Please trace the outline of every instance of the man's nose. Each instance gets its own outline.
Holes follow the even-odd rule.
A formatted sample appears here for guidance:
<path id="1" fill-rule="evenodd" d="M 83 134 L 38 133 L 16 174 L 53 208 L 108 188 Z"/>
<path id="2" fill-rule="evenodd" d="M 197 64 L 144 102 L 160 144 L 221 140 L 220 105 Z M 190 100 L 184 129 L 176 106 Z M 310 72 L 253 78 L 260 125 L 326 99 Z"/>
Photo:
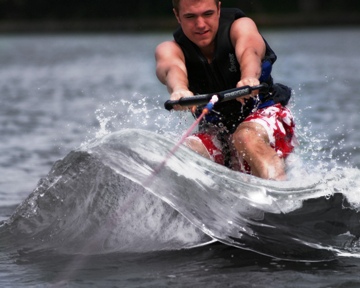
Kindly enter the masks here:
<path id="1" fill-rule="evenodd" d="M 196 22 L 196 26 L 199 28 L 205 27 L 205 22 L 204 18 L 200 16 L 201 17 L 198 17 Z"/>

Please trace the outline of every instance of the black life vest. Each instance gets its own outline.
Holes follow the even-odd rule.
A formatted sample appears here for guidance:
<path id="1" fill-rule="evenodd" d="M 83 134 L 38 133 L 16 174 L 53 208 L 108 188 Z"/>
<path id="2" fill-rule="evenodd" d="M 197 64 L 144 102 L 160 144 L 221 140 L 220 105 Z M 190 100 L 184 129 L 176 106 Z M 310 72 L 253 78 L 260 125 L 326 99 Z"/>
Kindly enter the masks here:
<path id="1" fill-rule="evenodd" d="M 234 88 L 241 77 L 240 67 L 235 54 L 235 50 L 231 42 L 230 35 L 231 25 L 235 20 L 246 16 L 241 10 L 236 8 L 221 8 L 219 27 L 215 40 L 215 50 L 214 57 L 211 63 L 203 55 L 197 45 L 188 39 L 180 27 L 175 31 L 173 35 L 176 42 L 181 48 L 184 54 L 188 76 L 189 86 L 189 90 L 196 94 L 203 94 L 212 93 Z M 259 103 L 252 99 L 249 99 L 244 106 L 238 100 L 233 100 L 216 104 L 212 112 L 206 116 L 205 122 L 224 125 L 231 134 L 236 128 L 253 110 Z M 261 82 L 267 82 L 271 87 L 274 83 L 270 74 L 272 64 L 276 61 L 277 56 L 264 39 L 266 46 L 266 52 L 263 62 L 270 65 L 270 71 L 262 76 Z M 266 101 L 271 101 L 274 103 L 267 94 Z"/>

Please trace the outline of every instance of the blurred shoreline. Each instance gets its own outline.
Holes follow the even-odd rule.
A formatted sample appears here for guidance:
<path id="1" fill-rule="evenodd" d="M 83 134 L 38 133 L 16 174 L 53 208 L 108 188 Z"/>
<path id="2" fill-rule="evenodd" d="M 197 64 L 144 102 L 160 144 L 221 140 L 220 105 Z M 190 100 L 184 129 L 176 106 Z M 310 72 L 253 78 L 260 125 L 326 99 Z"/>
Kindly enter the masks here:
<path id="1" fill-rule="evenodd" d="M 118 19 L 98 20 L 94 19 L 78 20 L 56 20 L 52 19 L 46 20 L 28 20 L 0 21 L 0 33 L 57 33 L 110 32 L 124 32 L 139 33 L 157 31 L 172 31 L 177 27 L 177 23 L 174 17 L 162 18 L 132 18 L 126 19 L 122 18 Z M 343 14 L 310 14 L 292 13 L 275 15 L 263 14 L 249 15 L 257 24 L 261 28 L 291 28 L 314 27 L 349 26 L 360 26 L 360 13 L 358 12 Z"/>

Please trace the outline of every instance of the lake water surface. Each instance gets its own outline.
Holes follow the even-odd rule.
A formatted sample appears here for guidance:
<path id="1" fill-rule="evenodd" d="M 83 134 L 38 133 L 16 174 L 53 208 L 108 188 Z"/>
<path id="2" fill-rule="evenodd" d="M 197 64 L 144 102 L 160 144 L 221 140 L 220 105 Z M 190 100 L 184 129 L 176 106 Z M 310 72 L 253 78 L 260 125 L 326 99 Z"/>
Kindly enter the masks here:
<path id="1" fill-rule="evenodd" d="M 155 75 L 154 50 L 157 44 L 170 38 L 170 34 L 92 34 L 80 35 L 0 35 L 0 176 L 0 220 L 6 221 L 37 186 L 40 179 L 49 173 L 54 163 L 79 147 L 101 137 L 126 128 L 137 128 L 164 133 L 183 133 L 192 123 L 192 118 L 184 113 L 170 113 L 163 108 L 163 102 L 168 99 L 167 91 L 157 80 Z M 360 287 L 359 274 L 360 260 L 355 256 L 344 257 L 328 262 L 291 262 L 275 260 L 269 257 L 220 244 L 185 250 L 129 252 L 119 251 L 74 257 L 71 253 L 58 253 L 46 249 L 34 252 L 22 249 L 8 250 L 5 236 L 0 241 L 0 286 L 5 287 L 45 287 L 49 286 L 70 287 L 201 287 Z M 273 70 L 274 80 L 293 87 L 294 95 L 290 105 L 296 118 L 299 143 L 298 154 L 311 166 L 360 168 L 360 123 L 358 114 L 360 103 L 358 93 L 360 58 L 360 28 L 345 28 L 263 31 L 264 36 L 278 55 L 278 60 Z"/>

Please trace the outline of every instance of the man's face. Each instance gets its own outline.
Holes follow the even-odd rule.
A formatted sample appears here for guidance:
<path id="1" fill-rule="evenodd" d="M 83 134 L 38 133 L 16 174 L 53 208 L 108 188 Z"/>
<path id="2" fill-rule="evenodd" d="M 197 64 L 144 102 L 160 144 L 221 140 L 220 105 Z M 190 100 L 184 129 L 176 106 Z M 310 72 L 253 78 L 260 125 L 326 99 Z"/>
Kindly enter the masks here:
<path id="1" fill-rule="evenodd" d="M 214 0 L 181 0 L 179 7 L 179 12 L 174 11 L 175 15 L 185 34 L 191 41 L 201 48 L 206 48 L 210 45 L 212 45 L 213 41 L 218 30 L 220 13 L 220 2 L 217 7 Z"/>

